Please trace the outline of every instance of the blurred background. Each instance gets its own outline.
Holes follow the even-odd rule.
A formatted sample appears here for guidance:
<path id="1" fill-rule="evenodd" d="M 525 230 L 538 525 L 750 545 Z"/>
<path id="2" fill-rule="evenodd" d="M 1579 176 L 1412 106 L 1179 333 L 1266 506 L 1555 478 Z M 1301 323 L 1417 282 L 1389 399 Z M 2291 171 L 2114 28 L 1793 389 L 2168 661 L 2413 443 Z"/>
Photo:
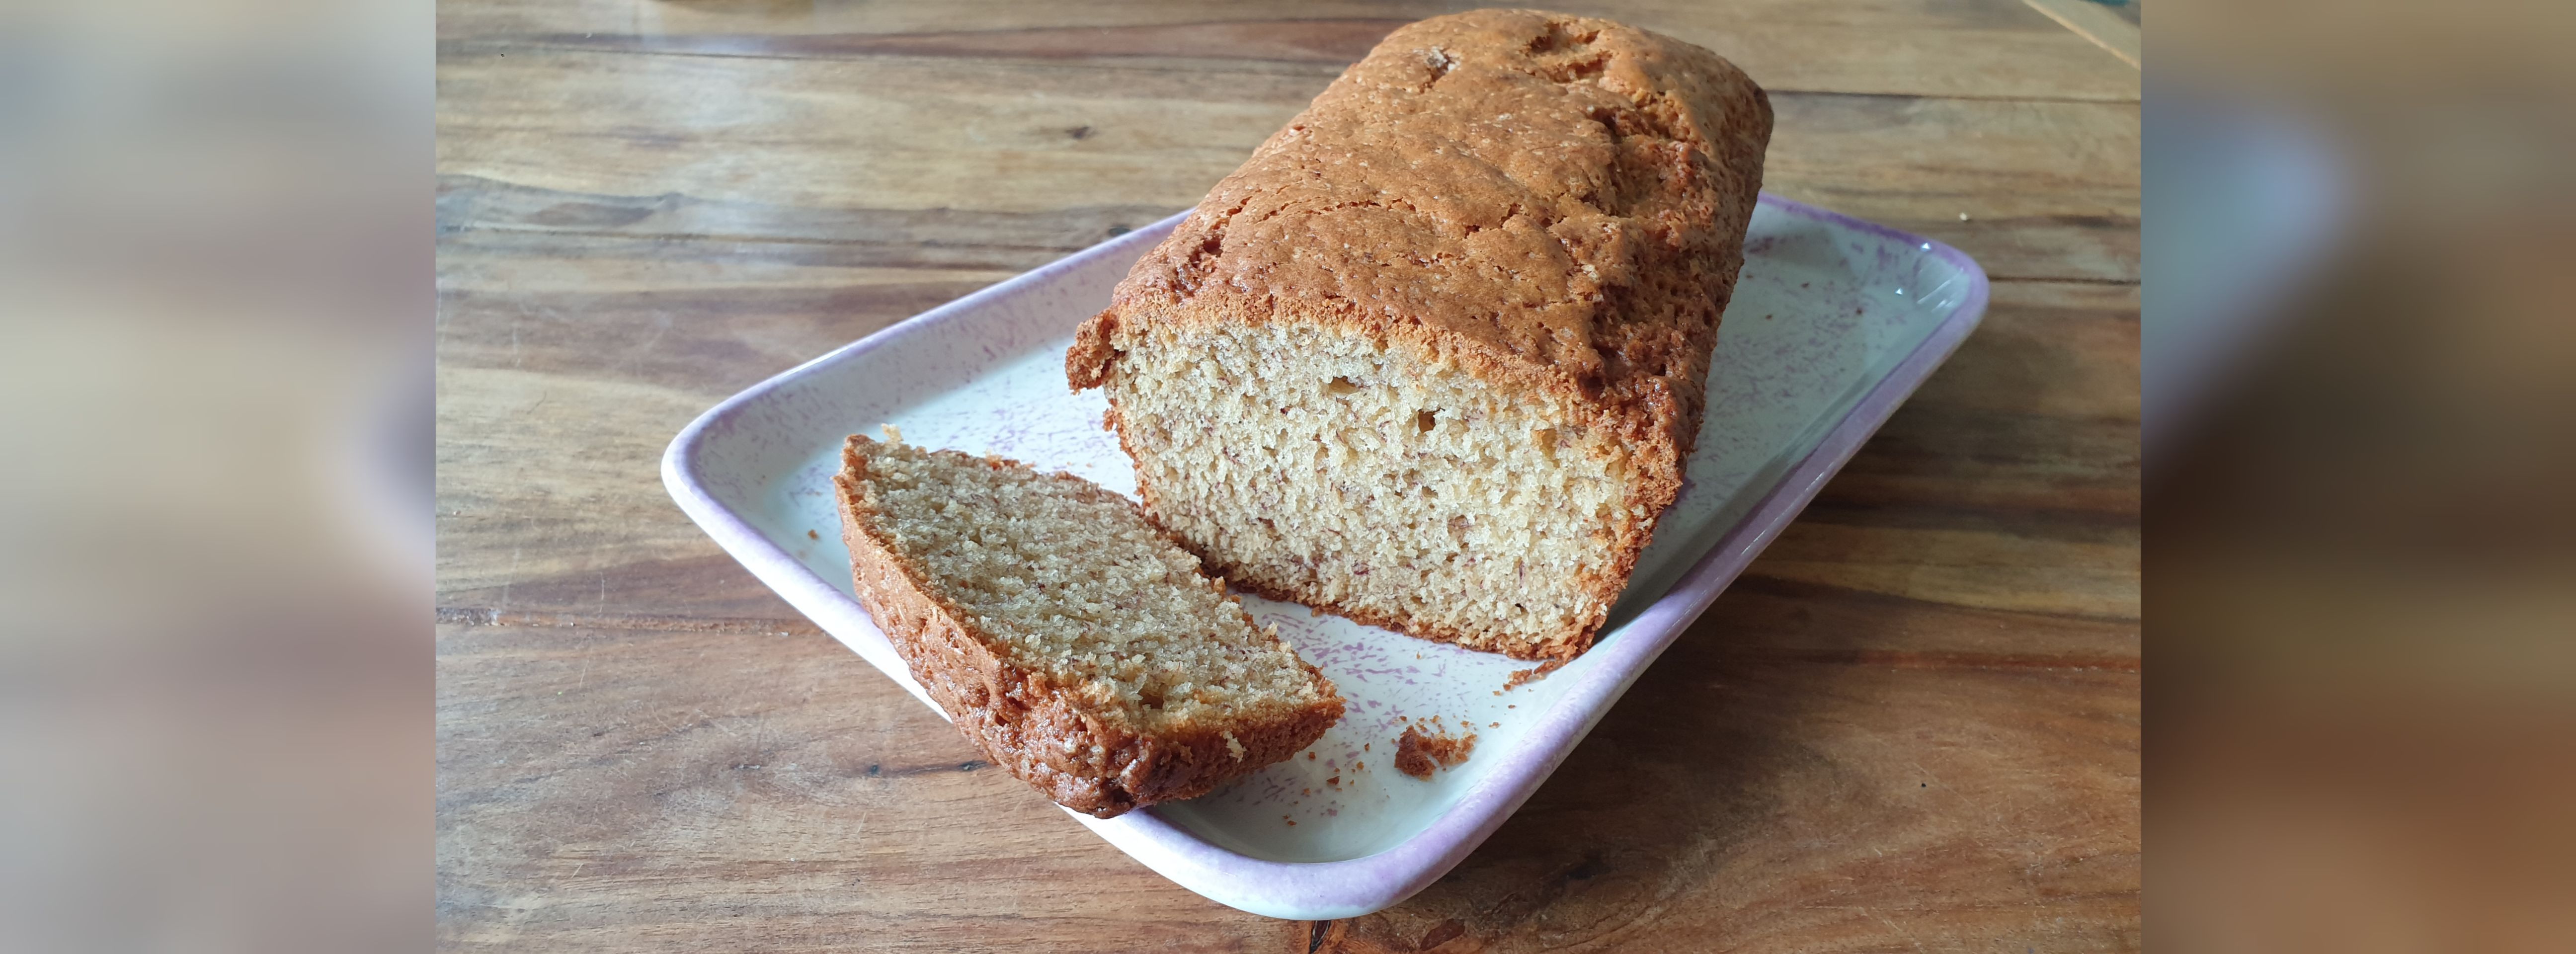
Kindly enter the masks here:
<path id="1" fill-rule="evenodd" d="M 363 951 L 418 945 L 431 927 L 430 411 L 432 11 L 426 3 L 0 3 L 0 750 L 0 951 Z"/>
<path id="2" fill-rule="evenodd" d="M 0 790 L 0 948 L 12 950 L 369 950 L 420 942 L 431 927 L 431 425 L 433 7 L 236 0 L 0 6 L 0 583 L 0 742 L 12 756 Z M 2576 14 L 2554 2 L 2153 1 L 2147 25 L 2145 385 L 2151 629 L 2148 910 L 2158 942 L 2194 951 L 2566 950 L 2576 930 L 2576 601 L 2576 309 L 2557 296 L 2576 249 Z"/>
<path id="3" fill-rule="evenodd" d="M 2146 749 L 2149 924 L 2161 942 L 2196 951 L 2567 950 L 2576 934 L 2576 712 L 2576 342 L 2576 310 L 2558 295 L 2576 245 L 2576 58 L 2576 12 L 2550 3 L 2159 3 L 2149 13 L 2153 62 L 2147 75 L 2144 360 L 2151 739 Z"/>

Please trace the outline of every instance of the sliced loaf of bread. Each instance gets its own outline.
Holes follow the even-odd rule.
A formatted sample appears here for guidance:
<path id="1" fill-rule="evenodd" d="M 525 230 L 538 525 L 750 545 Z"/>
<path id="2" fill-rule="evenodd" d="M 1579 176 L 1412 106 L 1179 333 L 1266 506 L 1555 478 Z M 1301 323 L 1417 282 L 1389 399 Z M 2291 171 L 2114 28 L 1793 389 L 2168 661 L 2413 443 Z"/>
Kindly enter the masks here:
<path id="1" fill-rule="evenodd" d="M 1069 474 L 1041 474 L 1020 463 L 851 436 L 836 483 L 857 594 L 922 685 L 967 736 L 1002 766 L 1069 808 L 1106 818 L 1147 804 L 1194 797 L 1308 747 L 1340 718 L 1344 706 L 1333 685 L 1269 628 L 1260 627 L 1192 555 L 1167 538 L 1126 498 Z"/>

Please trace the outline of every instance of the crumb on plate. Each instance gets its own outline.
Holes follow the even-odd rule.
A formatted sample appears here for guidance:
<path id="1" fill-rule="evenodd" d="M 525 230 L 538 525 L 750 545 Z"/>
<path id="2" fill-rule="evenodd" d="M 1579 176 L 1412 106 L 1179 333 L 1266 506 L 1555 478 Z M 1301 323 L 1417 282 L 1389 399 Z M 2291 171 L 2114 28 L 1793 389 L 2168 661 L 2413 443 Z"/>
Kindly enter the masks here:
<path id="1" fill-rule="evenodd" d="M 1459 738 L 1453 738 L 1445 734 L 1425 733 L 1417 726 L 1409 726 L 1398 741 L 1397 770 L 1420 780 L 1429 780 L 1436 770 L 1455 767 L 1467 760 L 1478 737 L 1471 733 Z"/>

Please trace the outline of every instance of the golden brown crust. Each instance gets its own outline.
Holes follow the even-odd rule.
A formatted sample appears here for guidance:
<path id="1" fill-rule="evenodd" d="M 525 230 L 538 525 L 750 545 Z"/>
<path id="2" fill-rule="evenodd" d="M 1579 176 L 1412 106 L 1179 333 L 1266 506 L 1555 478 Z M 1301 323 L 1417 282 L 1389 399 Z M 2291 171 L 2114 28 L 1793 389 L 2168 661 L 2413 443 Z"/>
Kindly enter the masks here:
<path id="1" fill-rule="evenodd" d="M 1107 368 L 1116 353 L 1110 341 L 1118 326 L 1115 309 L 1103 311 L 1085 322 L 1078 330 L 1075 342 L 1068 350 L 1066 361 L 1068 381 L 1073 391 L 1079 391 L 1104 385 Z"/>
<path id="2" fill-rule="evenodd" d="M 835 477 L 857 596 L 924 689 L 990 759 L 1066 807 L 1106 819 L 1143 805 L 1197 797 L 1232 779 L 1290 757 L 1320 738 L 1343 714 L 1338 695 L 1270 722 L 1203 726 L 1157 734 L 1136 732 L 1115 715 L 1087 705 L 1072 686 L 1054 686 L 1046 675 L 1016 665 L 954 605 L 937 594 L 928 574 L 899 554 L 876 529 L 860 488 L 868 473 L 869 438 L 853 435 L 845 446 L 842 472 Z M 1015 461 L 941 453 L 987 467 L 1029 469 Z M 1127 500 L 1066 474 L 1051 474 L 1128 506 Z"/>
<path id="3" fill-rule="evenodd" d="M 1733 289 L 1772 121 L 1767 96 L 1735 66 L 1699 47 L 1609 21 L 1525 10 L 1482 10 L 1421 21 L 1393 32 L 1211 192 L 1173 234 L 1136 264 L 1104 311 L 1084 325 L 1067 357 L 1068 382 L 1077 390 L 1102 385 L 1118 372 L 1120 349 L 1142 327 L 1284 322 L 1399 345 L 1462 368 L 1500 390 L 1559 396 L 1629 447 L 1638 471 L 1626 514 L 1609 529 L 1612 565 L 1585 580 L 1601 604 L 1591 619 L 1514 656 L 1570 657 L 1588 646 L 1626 582 L 1662 510 L 1674 500 L 1704 409 L 1706 372 L 1720 317 Z"/>

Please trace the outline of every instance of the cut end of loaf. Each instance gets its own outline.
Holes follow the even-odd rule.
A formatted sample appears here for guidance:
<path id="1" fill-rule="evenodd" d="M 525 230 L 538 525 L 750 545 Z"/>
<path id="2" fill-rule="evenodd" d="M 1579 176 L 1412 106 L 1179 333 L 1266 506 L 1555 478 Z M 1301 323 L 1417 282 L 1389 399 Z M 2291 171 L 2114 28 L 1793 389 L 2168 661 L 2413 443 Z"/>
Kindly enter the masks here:
<path id="1" fill-rule="evenodd" d="M 1036 473 L 1025 465 L 854 437 L 849 439 L 838 484 L 858 594 L 927 691 L 993 759 L 1070 807 L 1107 817 L 1141 805 L 1193 796 L 1303 749 L 1339 718 L 1342 703 L 1331 685 L 1271 630 L 1260 628 L 1190 554 L 1171 542 L 1123 497 L 1069 475 Z"/>
<path id="2" fill-rule="evenodd" d="M 1705 49 L 1611 21 L 1526 10 L 1482 10 L 1428 19 L 1393 31 L 1224 180 L 1115 289 L 1110 307 L 1082 327 L 1066 359 L 1073 388 L 1104 387 L 1151 514 L 1217 568 L 1251 589 L 1410 633 L 1528 657 L 1568 658 L 1589 646 L 1679 481 L 1702 416 L 1711 351 L 1737 276 L 1773 118 L 1766 94 L 1741 70 Z"/>
<path id="3" fill-rule="evenodd" d="M 1353 334 L 1275 324 L 1158 325 L 1126 340 L 1107 384 L 1121 438 L 1135 462 L 1151 515 L 1240 586 L 1416 635 L 1526 658 L 1565 657 L 1582 652 L 1604 619 L 1669 492 L 1665 464 L 1582 405 L 1543 392 L 1502 389 L 1439 356 Z"/>

